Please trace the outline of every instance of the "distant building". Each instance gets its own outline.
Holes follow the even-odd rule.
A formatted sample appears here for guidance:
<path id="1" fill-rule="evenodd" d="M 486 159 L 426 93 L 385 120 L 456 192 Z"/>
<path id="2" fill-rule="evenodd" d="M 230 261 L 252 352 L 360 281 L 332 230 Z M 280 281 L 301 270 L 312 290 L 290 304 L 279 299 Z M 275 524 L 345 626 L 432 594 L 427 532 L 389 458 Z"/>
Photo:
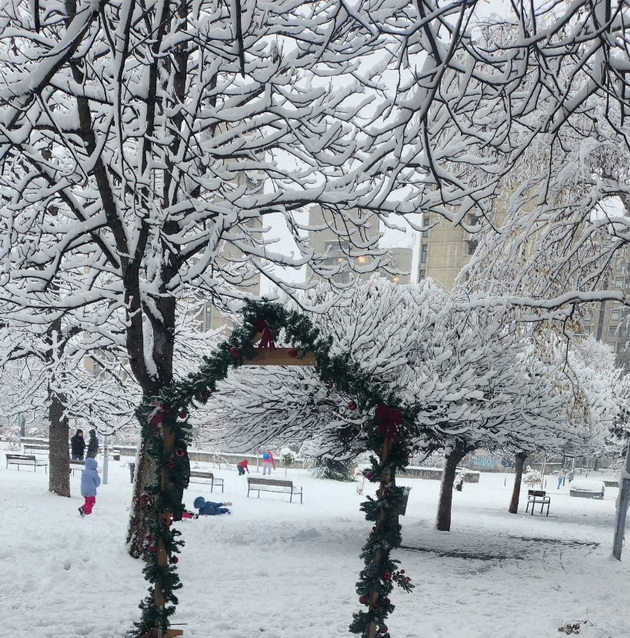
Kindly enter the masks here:
<path id="1" fill-rule="evenodd" d="M 308 268 L 307 278 L 323 279 L 330 275 L 332 280 L 339 283 L 348 283 L 352 277 L 369 278 L 375 271 L 387 277 L 395 283 L 408 283 L 412 281 L 413 259 L 413 249 L 409 247 L 383 247 L 380 236 L 380 221 L 375 215 L 354 213 L 359 227 L 350 230 L 352 242 L 347 239 L 348 228 L 344 225 L 339 226 L 340 221 L 338 216 L 319 207 L 313 207 L 309 214 L 309 243 L 314 252 L 328 256 L 321 262 Z M 374 266 L 374 260 L 383 261 L 383 266 Z M 364 253 L 371 252 L 376 254 L 369 255 Z"/>
<path id="2" fill-rule="evenodd" d="M 431 229 L 420 233 L 418 265 L 417 275 L 412 279 L 416 281 L 429 278 L 448 290 L 452 289 L 456 279 L 463 267 L 467 265 L 478 244 L 477 237 L 437 215 L 426 215 L 423 220 L 423 224 Z M 630 373 L 630 309 L 616 302 L 606 301 L 583 306 L 581 313 L 581 332 L 607 344 L 616 357 L 616 365 Z M 618 257 L 612 265 L 609 273 L 600 286 L 601 289 L 618 289 L 626 291 L 630 290 L 630 249 L 623 256 Z M 470 225 L 474 225 L 474 216 L 467 220 Z"/>

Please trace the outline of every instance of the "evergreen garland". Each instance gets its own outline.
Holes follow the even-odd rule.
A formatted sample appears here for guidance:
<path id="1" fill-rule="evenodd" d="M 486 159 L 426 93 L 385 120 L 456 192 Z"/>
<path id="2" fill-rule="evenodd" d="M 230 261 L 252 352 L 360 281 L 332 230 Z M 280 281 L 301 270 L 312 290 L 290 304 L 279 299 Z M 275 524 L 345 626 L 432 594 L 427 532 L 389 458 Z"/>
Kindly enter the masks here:
<path id="1" fill-rule="evenodd" d="M 255 358 L 259 348 L 274 348 L 273 338 L 283 330 L 283 341 L 291 345 L 290 355 L 298 358 L 309 351 L 315 355 L 319 377 L 325 383 L 355 398 L 348 407 L 374 414 L 366 423 L 369 450 L 375 452 L 365 478 L 379 485 L 375 499 L 369 498 L 360 507 L 374 524 L 361 555 L 365 563 L 356 587 L 360 603 L 368 609 L 355 613 L 349 630 L 366 638 L 390 638 L 385 621 L 394 608 L 388 597 L 395 583 L 408 592 L 412 587 L 410 580 L 390 556 L 391 550 L 399 546 L 401 541 L 398 516 L 403 490 L 395 485 L 396 472 L 405 469 L 412 450 L 417 409 L 403 407 L 395 396 L 363 373 L 349 355 L 331 355 L 331 338 L 322 338 L 307 316 L 263 300 L 259 302 L 247 302 L 242 312 L 243 321 L 217 349 L 212 356 L 204 357 L 199 371 L 162 389 L 159 395 L 142 403 L 136 411 L 145 439 L 149 441 L 148 452 L 156 464 L 155 482 L 147 486 L 140 498 L 140 506 L 146 508 L 149 532 L 146 539 L 147 561 L 144 571 L 145 579 L 150 583 L 149 594 L 140 604 L 141 618 L 129 635 L 133 637 L 148 638 L 167 630 L 178 602 L 175 592 L 182 586 L 175 567 L 183 542 L 178 531 L 172 528 L 173 515 L 182 514 L 181 492 L 187 481 L 187 447 L 191 440 L 191 427 L 188 420 L 190 409 L 205 403 L 232 367 L 238 367 Z M 257 334 L 263 336 L 257 346 L 253 341 Z"/>

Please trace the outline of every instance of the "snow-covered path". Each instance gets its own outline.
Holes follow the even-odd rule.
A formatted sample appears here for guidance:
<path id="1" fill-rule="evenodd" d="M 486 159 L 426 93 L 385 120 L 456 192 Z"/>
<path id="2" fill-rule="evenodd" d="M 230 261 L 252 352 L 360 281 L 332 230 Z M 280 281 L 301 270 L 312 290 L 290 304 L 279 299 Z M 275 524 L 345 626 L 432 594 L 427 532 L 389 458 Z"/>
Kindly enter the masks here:
<path id="1" fill-rule="evenodd" d="M 608 488 L 604 501 L 569 498 L 568 489 L 550 490 L 552 497 L 550 517 L 507 513 L 512 477 L 482 473 L 480 484 L 466 484 L 463 491 L 455 493 L 451 533 L 436 532 L 434 524 L 439 482 L 412 478 L 401 482 L 412 487 L 407 514 L 403 519 L 403 547 L 395 554 L 417 586 L 410 595 L 395 590 L 391 599 L 397 607 L 389 622 L 392 638 L 543 638 L 560 635 L 557 629 L 569 620 L 583 620 L 581 635 L 590 638 L 624 638 L 630 634 L 627 591 L 630 580 L 630 548 L 621 563 L 610 558 L 617 489 Z M 302 471 L 289 470 L 289 478 L 304 486 L 304 504 L 289 504 L 286 497 L 274 493 L 247 499 L 245 479 L 230 470 L 214 471 L 225 479 L 225 494 L 211 494 L 206 485 L 192 484 L 184 499 L 191 505 L 195 496 L 234 502 L 232 515 L 180 522 L 186 544 L 179 563 L 183 586 L 174 623 L 181 623 L 185 638 L 328 638 L 347 635 L 353 612 L 360 608 L 353 588 L 362 565 L 359 554 L 370 527 L 359 511 L 360 500 L 354 484 L 317 480 Z M 131 487 L 125 459 L 109 462 L 109 483 L 100 488 L 94 516 L 79 518 L 78 476 L 71 479 L 73 499 L 60 499 L 47 493 L 47 474 L 0 465 L 0 616 L 4 633 L 13 638 L 121 638 L 139 616 L 138 604 L 147 591 L 140 563 L 128 557 L 123 545 Z"/>

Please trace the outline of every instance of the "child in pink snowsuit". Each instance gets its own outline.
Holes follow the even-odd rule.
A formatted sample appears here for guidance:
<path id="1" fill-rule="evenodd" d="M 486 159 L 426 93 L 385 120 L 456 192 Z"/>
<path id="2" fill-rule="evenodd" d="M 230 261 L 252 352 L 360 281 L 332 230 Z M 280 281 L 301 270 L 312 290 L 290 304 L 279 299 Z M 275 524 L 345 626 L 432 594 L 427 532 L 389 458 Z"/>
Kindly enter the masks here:
<path id="1" fill-rule="evenodd" d="M 87 458 L 85 461 L 85 468 L 82 473 L 81 482 L 81 494 L 84 498 L 84 505 L 78 508 L 80 515 L 83 517 L 92 513 L 96 500 L 97 488 L 101 485 L 101 480 L 97 470 L 98 462 L 93 458 Z"/>

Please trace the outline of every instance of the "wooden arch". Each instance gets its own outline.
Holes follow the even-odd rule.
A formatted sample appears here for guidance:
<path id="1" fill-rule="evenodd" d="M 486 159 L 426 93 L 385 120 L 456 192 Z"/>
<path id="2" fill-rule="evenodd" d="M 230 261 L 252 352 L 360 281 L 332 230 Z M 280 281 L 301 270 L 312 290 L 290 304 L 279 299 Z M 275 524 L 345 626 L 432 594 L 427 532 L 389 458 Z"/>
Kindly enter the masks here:
<path id="1" fill-rule="evenodd" d="M 363 373 L 349 355 L 331 355 L 331 340 L 322 337 L 306 316 L 277 304 L 264 301 L 247 303 L 242 313 L 243 321 L 210 357 L 204 358 L 198 372 L 163 389 L 159 396 L 143 403 L 136 412 L 143 428 L 143 436 L 151 441 L 148 452 L 156 461 L 156 480 L 140 497 L 140 506 L 145 508 L 150 531 L 147 535 L 147 563 L 144 570 L 145 577 L 151 584 L 149 595 L 140 605 L 142 618 L 135 626 L 137 638 L 169 638 L 182 635 L 184 631 L 170 627 L 170 616 L 174 613 L 177 599 L 174 593 L 181 585 L 176 571 L 177 555 L 183 545 L 178 531 L 171 526 L 173 514 L 182 511 L 181 495 L 186 478 L 184 460 L 191 433 L 188 415 L 190 408 L 206 402 L 232 368 L 247 365 L 314 366 L 323 384 L 334 384 L 342 392 L 355 397 L 349 404 L 366 415 L 366 449 L 373 450 L 372 469 L 365 474 L 368 480 L 379 484 L 375 499 L 368 499 L 361 507 L 374 525 L 362 553 L 366 564 L 357 584 L 358 601 L 367 609 L 356 613 L 349 630 L 368 638 L 390 638 L 385 620 L 393 609 L 388 596 L 395 583 L 406 590 L 411 590 L 410 580 L 390 556 L 391 549 L 401 544 L 398 513 L 402 500 L 402 489 L 395 486 L 396 471 L 405 467 L 411 452 L 416 411 L 402 406 L 398 399 Z M 275 342 L 281 333 L 284 346 L 277 346 Z"/>

